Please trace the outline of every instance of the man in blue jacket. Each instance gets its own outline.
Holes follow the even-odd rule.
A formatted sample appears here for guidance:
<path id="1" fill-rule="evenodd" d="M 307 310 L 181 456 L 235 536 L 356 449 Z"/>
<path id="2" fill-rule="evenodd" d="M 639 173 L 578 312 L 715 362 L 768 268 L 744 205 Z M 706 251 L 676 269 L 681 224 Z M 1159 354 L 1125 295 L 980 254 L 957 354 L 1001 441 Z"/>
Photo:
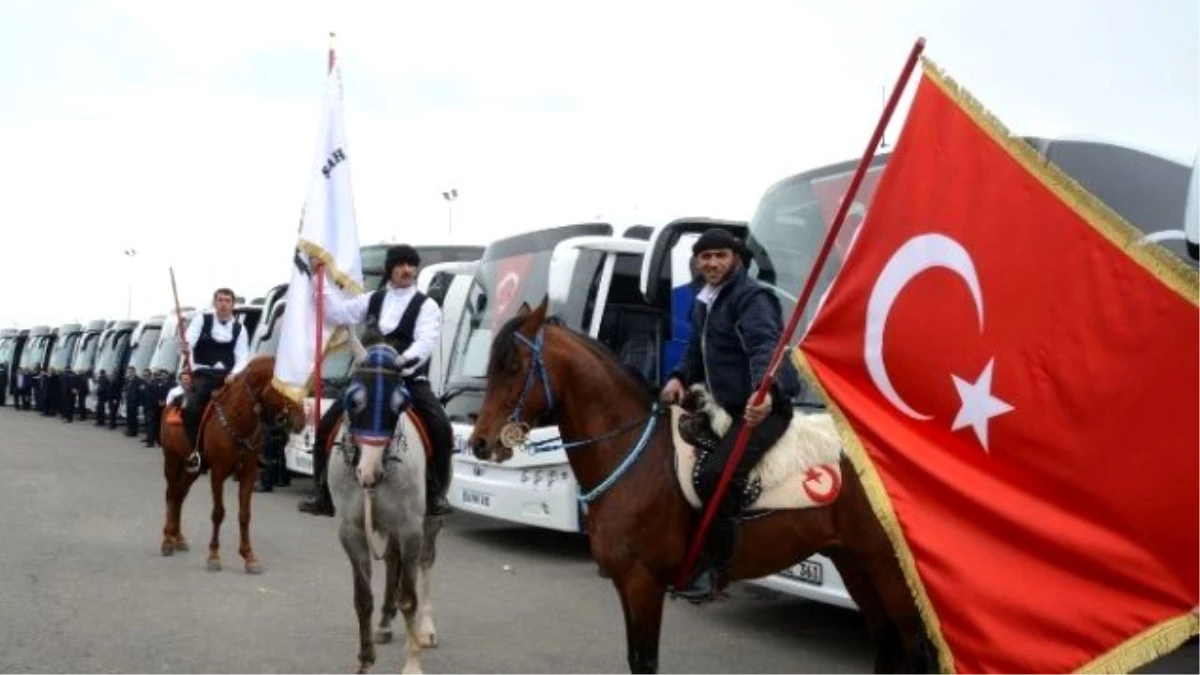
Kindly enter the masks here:
<path id="1" fill-rule="evenodd" d="M 728 565 L 737 545 L 737 528 L 750 470 L 786 431 L 793 414 L 791 399 L 801 390 L 798 375 L 789 360 L 783 360 L 767 396 L 759 407 L 750 405 L 750 400 L 765 376 L 774 349 L 783 331 L 781 304 L 770 290 L 748 275 L 743 263 L 744 249 L 740 240 L 722 228 L 707 229 L 693 246 L 693 254 L 705 284 L 693 303 L 691 318 L 692 331 L 687 352 L 671 374 L 661 393 L 664 402 L 680 403 L 689 384 L 704 383 L 713 398 L 736 422 L 701 465 L 696 485 L 701 498 L 708 503 L 731 454 L 736 437 L 743 426 L 751 427 L 751 435 L 736 469 L 730 487 L 722 499 L 706 541 L 705 554 L 696 566 L 698 571 L 687 588 L 677 591 L 684 598 L 697 602 L 709 600 L 728 583 Z"/>

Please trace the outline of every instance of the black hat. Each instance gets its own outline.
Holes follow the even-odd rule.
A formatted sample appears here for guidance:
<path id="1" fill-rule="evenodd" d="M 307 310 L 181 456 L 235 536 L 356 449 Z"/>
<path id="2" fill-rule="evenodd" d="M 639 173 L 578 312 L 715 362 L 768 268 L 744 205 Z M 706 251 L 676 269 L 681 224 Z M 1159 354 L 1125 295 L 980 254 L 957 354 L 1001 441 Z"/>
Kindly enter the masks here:
<path id="1" fill-rule="evenodd" d="M 693 246 L 693 255 L 698 255 L 705 251 L 719 249 L 729 249 L 738 254 L 743 254 L 742 242 L 727 230 L 713 227 L 703 233 Z"/>
<path id="2" fill-rule="evenodd" d="M 408 244 L 389 247 L 386 253 L 384 279 L 385 283 L 390 278 L 393 268 L 397 265 L 403 263 L 419 267 L 420 265 L 420 258 L 417 250 Z"/>

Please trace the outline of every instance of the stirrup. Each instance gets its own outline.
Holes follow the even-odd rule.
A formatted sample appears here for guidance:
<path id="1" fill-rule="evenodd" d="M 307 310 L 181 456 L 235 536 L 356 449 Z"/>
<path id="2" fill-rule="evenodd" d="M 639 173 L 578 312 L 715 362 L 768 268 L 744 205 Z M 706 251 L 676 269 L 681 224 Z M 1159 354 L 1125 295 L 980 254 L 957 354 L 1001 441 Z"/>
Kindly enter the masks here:
<path id="1" fill-rule="evenodd" d="M 185 462 L 185 470 L 189 473 L 198 473 L 201 467 L 201 460 L 199 452 L 194 449 Z"/>

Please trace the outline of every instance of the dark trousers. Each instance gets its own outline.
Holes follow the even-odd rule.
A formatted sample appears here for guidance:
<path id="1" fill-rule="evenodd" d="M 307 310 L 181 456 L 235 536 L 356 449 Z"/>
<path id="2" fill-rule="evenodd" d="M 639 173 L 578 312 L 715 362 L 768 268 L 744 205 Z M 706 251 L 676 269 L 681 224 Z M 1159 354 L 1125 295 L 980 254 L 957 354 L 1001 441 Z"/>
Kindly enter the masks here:
<path id="1" fill-rule="evenodd" d="M 116 429 L 117 426 L 118 412 L 120 405 L 120 401 L 119 396 L 112 396 L 106 400 L 107 412 L 108 429 Z"/>
<path id="2" fill-rule="evenodd" d="M 104 426 L 106 423 L 106 419 L 107 397 L 102 393 L 97 393 L 95 415 L 96 417 L 95 426 Z"/>
<path id="3" fill-rule="evenodd" d="M 61 399 L 60 412 L 63 419 L 68 422 L 73 422 L 75 410 L 74 404 L 75 398 L 73 391 L 68 390 L 63 392 Z"/>
<path id="4" fill-rule="evenodd" d="M 214 391 L 222 386 L 225 380 L 226 373 L 203 370 L 198 370 L 192 373 L 192 379 L 191 392 L 183 412 L 185 431 L 192 446 L 196 445 L 198 432 L 204 410 Z"/>
<path id="5" fill-rule="evenodd" d="M 427 468 L 427 487 L 443 495 L 448 488 L 451 478 L 451 456 L 453 448 L 453 433 L 450 421 L 444 409 L 427 380 L 410 380 L 405 383 L 413 398 L 413 404 L 427 431 L 431 444 L 432 465 Z"/>
<path id="6" fill-rule="evenodd" d="M 126 398 L 125 402 L 126 404 L 125 435 L 132 437 L 138 436 L 139 420 L 139 408 L 142 407 L 130 398 Z"/>
<path id="7" fill-rule="evenodd" d="M 8 383 L 7 374 L 0 372 L 0 407 L 5 406 L 6 404 L 8 392 Z M 5 369 L 8 366 L 4 366 Z"/>
<path id="8" fill-rule="evenodd" d="M 84 386 L 77 391 L 77 405 L 79 416 L 81 421 L 86 421 L 88 417 L 88 410 L 86 404 L 87 388 Z"/>
<path id="9" fill-rule="evenodd" d="M 793 411 L 789 400 L 781 403 L 752 431 L 730 483 L 718 507 L 706 540 L 706 546 L 716 566 L 721 567 L 727 564 L 736 546 L 736 524 L 742 510 L 742 494 L 749 473 L 770 448 L 783 436 L 793 416 Z M 740 414 L 734 416 L 735 422 L 702 466 L 697 487 L 699 495 L 706 505 L 711 499 L 732 452 L 736 439 L 745 423 Z"/>
<path id="10" fill-rule="evenodd" d="M 146 434 L 145 443 L 149 448 L 159 443 L 159 436 L 163 406 L 156 404 L 152 404 L 144 407 L 144 411 L 146 423 Z"/>

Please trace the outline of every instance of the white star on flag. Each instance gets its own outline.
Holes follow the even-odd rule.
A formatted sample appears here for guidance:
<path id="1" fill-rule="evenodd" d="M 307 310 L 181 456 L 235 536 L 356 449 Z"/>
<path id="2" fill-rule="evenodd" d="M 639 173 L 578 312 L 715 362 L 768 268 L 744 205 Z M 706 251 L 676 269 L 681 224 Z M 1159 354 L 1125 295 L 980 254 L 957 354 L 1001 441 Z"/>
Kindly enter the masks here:
<path id="1" fill-rule="evenodd" d="M 1014 408 L 1006 402 L 991 395 L 991 390 L 994 358 L 987 364 L 975 383 L 970 383 L 952 374 L 954 384 L 962 404 L 952 425 L 952 430 L 956 431 L 967 426 L 972 426 L 974 431 L 985 451 L 989 451 L 988 444 L 988 419 L 1012 411 Z"/>

